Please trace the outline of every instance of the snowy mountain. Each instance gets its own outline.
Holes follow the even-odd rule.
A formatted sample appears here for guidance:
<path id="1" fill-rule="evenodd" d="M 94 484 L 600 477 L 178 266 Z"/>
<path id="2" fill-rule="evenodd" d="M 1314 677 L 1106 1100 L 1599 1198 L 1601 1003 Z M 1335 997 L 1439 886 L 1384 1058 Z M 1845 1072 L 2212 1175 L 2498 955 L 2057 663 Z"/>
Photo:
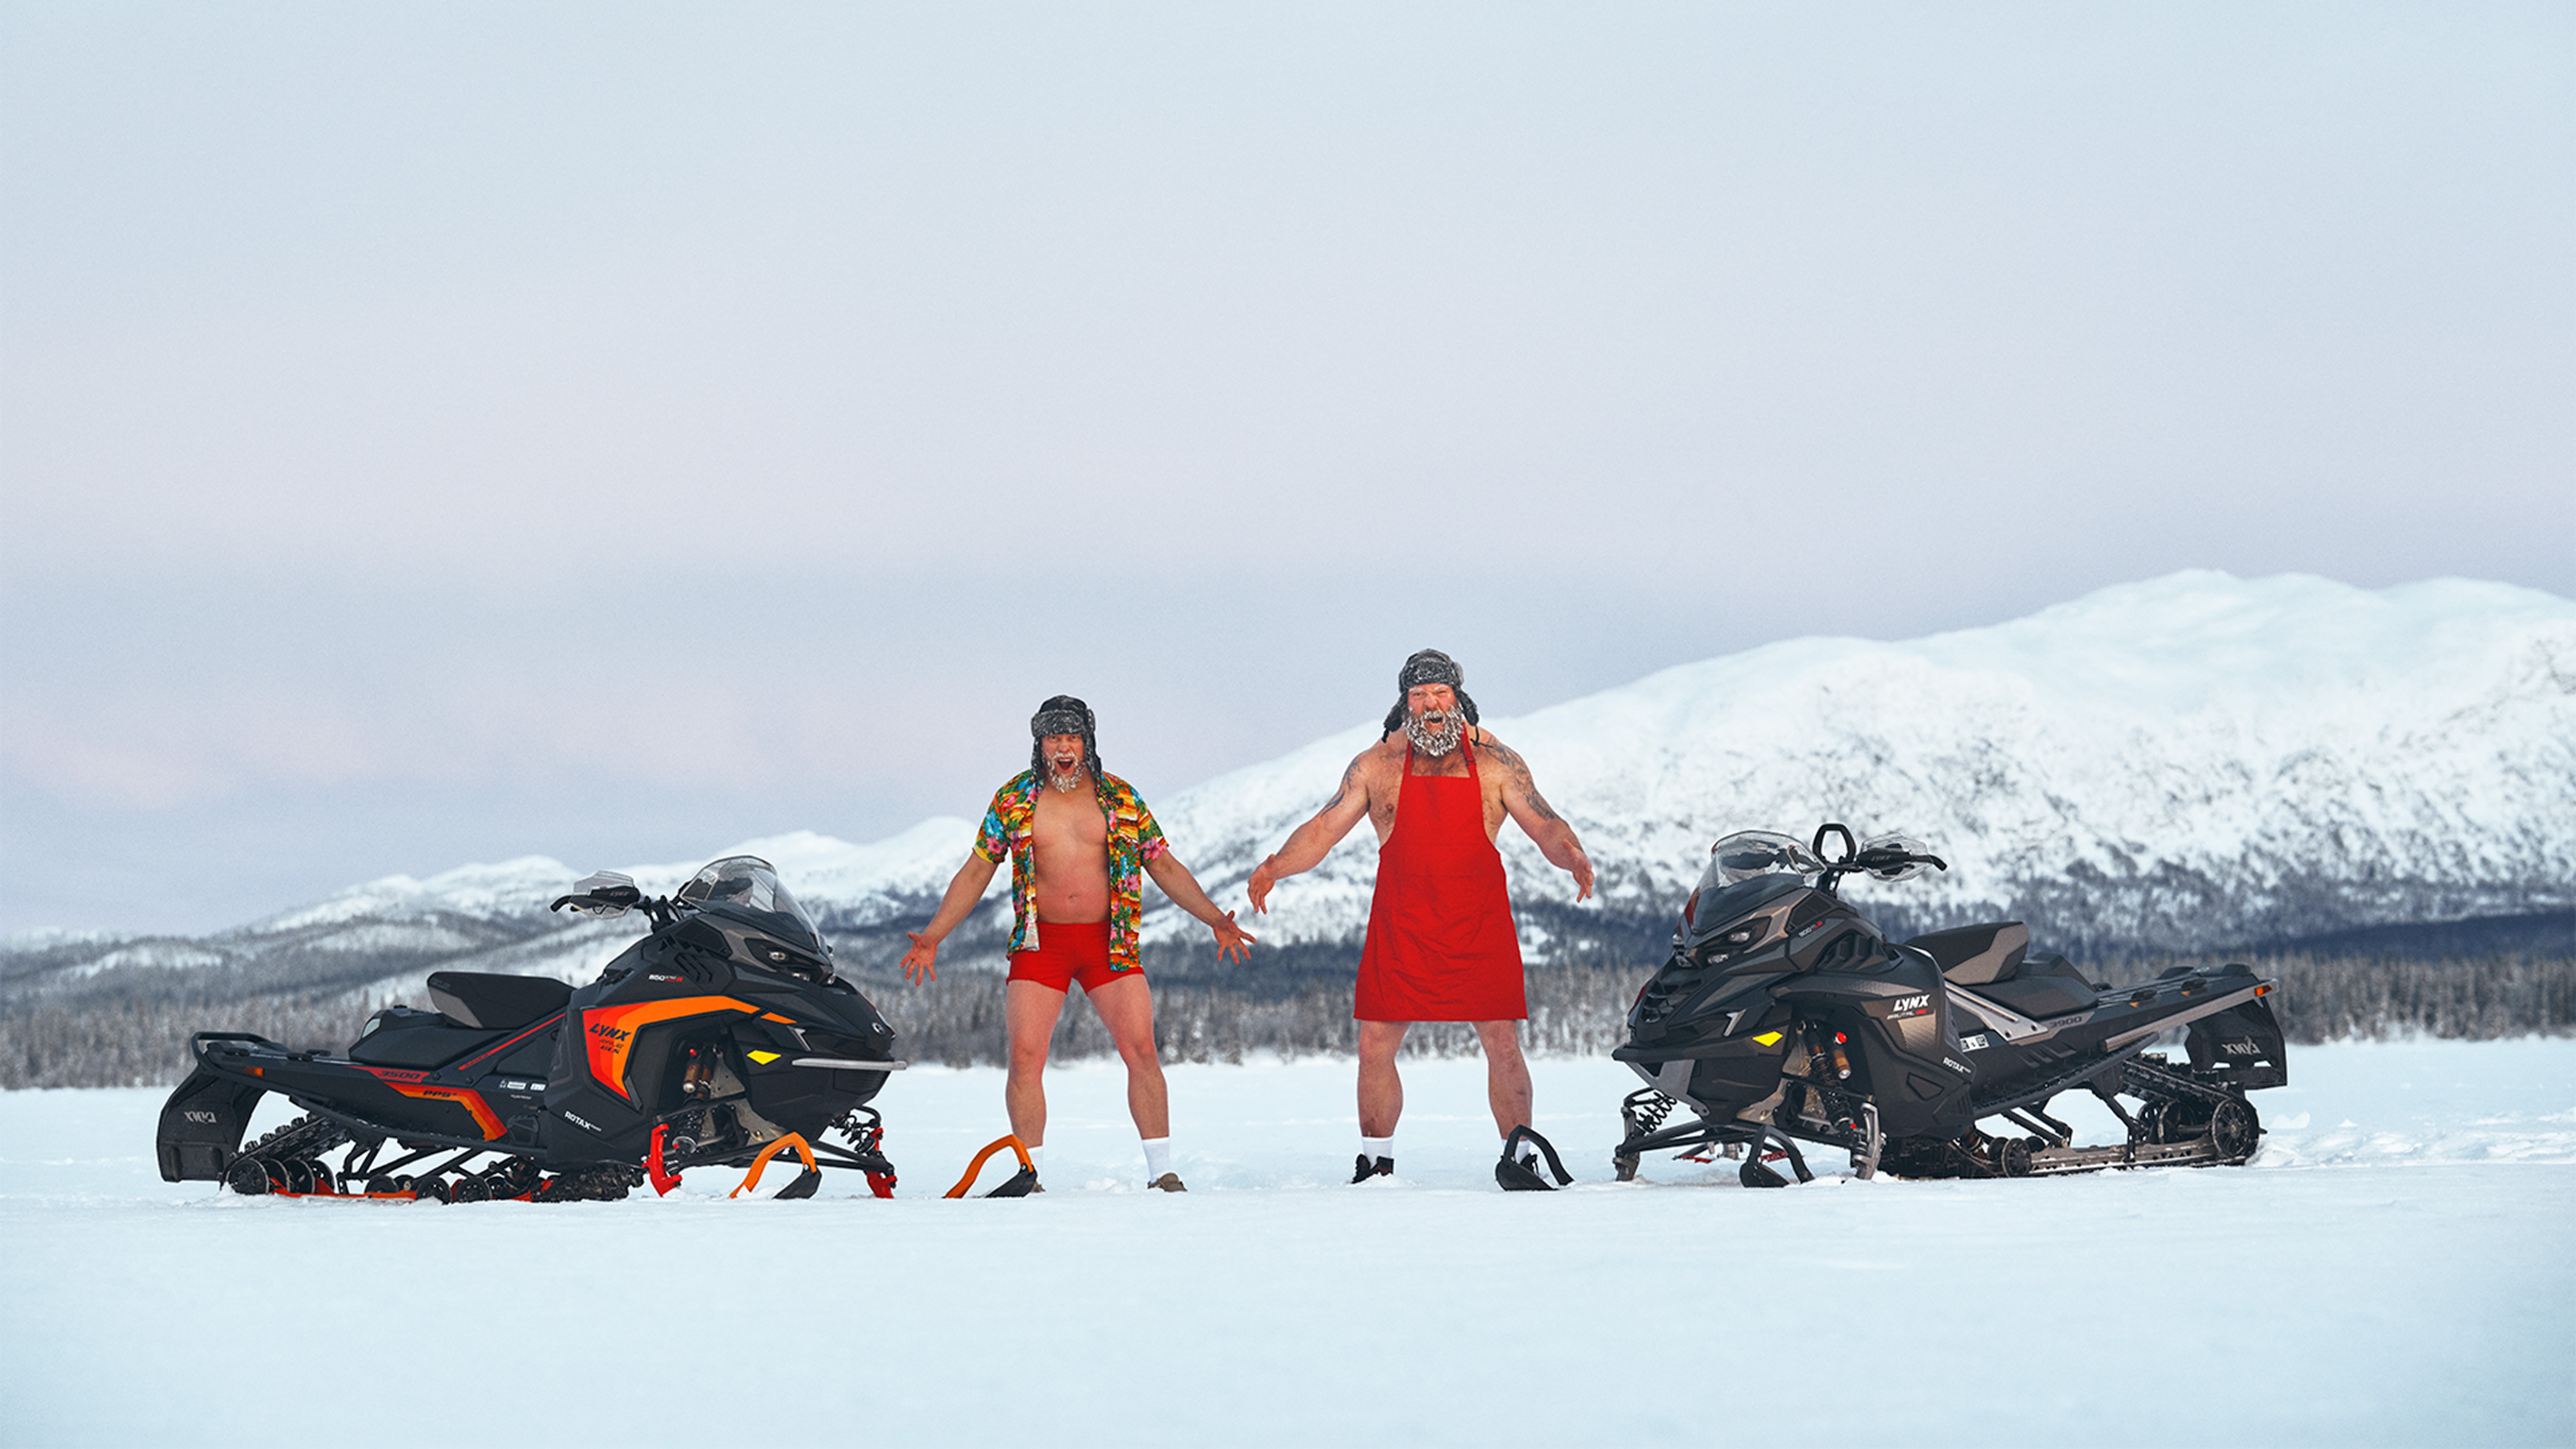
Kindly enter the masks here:
<path id="1" fill-rule="evenodd" d="M 2194 571 L 2102 591 L 2010 623 L 1899 642 L 1807 637 L 1663 671 L 1626 686 L 1485 725 L 1524 753 L 1548 798 L 1579 830 L 1601 874 L 1598 904 L 1574 908 L 1570 881 L 1508 825 L 1503 848 L 1534 955 L 1592 920 L 1631 940 L 1659 935 L 1720 834 L 1752 827 L 1808 834 L 1823 819 L 1918 836 L 1949 859 L 1946 876 L 1852 890 L 1897 929 L 2003 916 L 2030 920 L 2043 943 L 2079 952 L 2206 949 L 2390 924 L 2576 907 L 2576 603 L 2513 586 L 2446 579 L 2373 591 L 2301 575 L 2252 580 Z M 323 902 L 198 941 L 28 941 L 52 971 L 268 957 L 454 959 L 483 967 L 584 975 L 633 935 L 624 923 L 566 925 L 543 910 L 581 871 L 535 857 L 359 886 Z M 1220 902 L 1238 903 L 1250 868 L 1326 798 L 1351 757 L 1377 737 L 1373 722 L 1160 799 L 1141 781 L 1174 847 Z M 972 822 L 944 817 L 867 846 L 804 832 L 735 847 L 767 858 L 834 931 L 890 948 L 929 908 L 971 842 Z M 1365 923 L 1377 852 L 1363 826 L 1317 872 L 1284 883 L 1258 932 L 1267 945 L 1352 946 Z M 1147 938 L 1198 956 L 1199 927 L 1166 906 L 1148 913 Z M 633 868 L 648 890 L 669 890 L 702 862 Z M 977 925 L 986 956 L 1008 905 L 998 885 Z"/>
<path id="2" fill-rule="evenodd" d="M 1803 638 L 1689 666 L 1488 727 L 1524 753 L 1549 800 L 1578 827 L 1600 871 L 1606 910 L 1661 915 L 1676 908 L 1720 833 L 1763 826 L 1805 835 L 1824 819 L 1917 835 L 1946 855 L 1949 873 L 1898 886 L 1852 888 L 1873 906 L 1924 923 L 2007 916 L 2032 920 L 2046 940 L 2101 949 L 2216 947 L 2381 924 L 2560 909 L 2576 903 L 2576 603 L 2505 585 L 2442 580 L 2372 592 L 2306 576 L 2248 581 L 2200 571 L 2106 590 L 2007 624 L 1897 643 Z M 1237 880 L 1326 796 L 1350 756 L 1376 736 L 1369 726 L 1202 785 L 1159 807 L 1167 831 L 1203 875 Z M 1270 939 L 1349 939 L 1366 919 L 1373 845 L 1349 842 L 1318 873 L 1285 884 Z M 1523 906 L 1571 902 L 1571 883 L 1510 827 L 1504 849 Z"/>

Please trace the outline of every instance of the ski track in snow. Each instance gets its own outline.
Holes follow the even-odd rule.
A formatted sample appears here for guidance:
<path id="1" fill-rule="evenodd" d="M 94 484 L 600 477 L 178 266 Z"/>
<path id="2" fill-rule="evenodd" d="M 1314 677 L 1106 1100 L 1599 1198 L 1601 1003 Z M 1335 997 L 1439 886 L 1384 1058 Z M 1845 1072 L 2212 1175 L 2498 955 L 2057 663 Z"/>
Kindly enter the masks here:
<path id="1" fill-rule="evenodd" d="M 1003 1131 L 998 1071 L 915 1070 L 881 1094 L 903 1188 L 887 1203 L 837 1173 L 814 1202 L 725 1201 L 736 1173 L 698 1171 L 678 1194 L 613 1204 L 433 1206 L 246 1199 L 157 1179 L 149 1149 L 160 1089 L 0 1094 L 0 1189 L 8 1374 L 0 1442 L 19 1445 L 220 1441 L 264 1424 L 363 1441 L 898 1443 L 1728 1443 L 1822 1434 L 1830 1443 L 2575 1443 L 2576 1041 L 2357 1043 L 2292 1051 L 2293 1086 L 2256 1095 L 2270 1134 L 2252 1166 L 2003 1182 L 1857 1182 L 1825 1151 L 1813 1186 L 1749 1193 L 1719 1166 L 1649 1159 L 1641 1185 L 1606 1181 L 1627 1072 L 1602 1060 L 1537 1061 L 1539 1118 L 1582 1183 L 1556 1195 L 1499 1193 L 1478 1061 L 1411 1062 L 1397 1182 L 1343 1186 L 1355 1142 L 1347 1059 L 1169 1069 L 1184 1197 L 1145 1193 L 1116 1065 L 1082 1062 L 1050 1074 L 1049 1193 L 1021 1201 L 940 1201 L 973 1149 Z M 2107 1137 L 2108 1116 L 2060 1099 L 2090 1141 Z"/>

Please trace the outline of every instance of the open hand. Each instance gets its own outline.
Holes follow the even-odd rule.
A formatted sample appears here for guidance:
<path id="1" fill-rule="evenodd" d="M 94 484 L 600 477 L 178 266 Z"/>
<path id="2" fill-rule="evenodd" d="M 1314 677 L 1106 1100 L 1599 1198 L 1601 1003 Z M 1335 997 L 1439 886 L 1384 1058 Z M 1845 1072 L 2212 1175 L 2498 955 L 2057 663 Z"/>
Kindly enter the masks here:
<path id="1" fill-rule="evenodd" d="M 1248 961 L 1249 947 L 1256 939 L 1235 923 L 1235 912 L 1225 912 L 1223 919 L 1211 926 L 1218 945 L 1221 962 L 1231 960 Z"/>
<path id="2" fill-rule="evenodd" d="M 906 932 L 913 944 L 900 960 L 906 979 L 914 984 L 935 979 L 935 958 L 939 942 L 925 938 L 922 932 Z"/>

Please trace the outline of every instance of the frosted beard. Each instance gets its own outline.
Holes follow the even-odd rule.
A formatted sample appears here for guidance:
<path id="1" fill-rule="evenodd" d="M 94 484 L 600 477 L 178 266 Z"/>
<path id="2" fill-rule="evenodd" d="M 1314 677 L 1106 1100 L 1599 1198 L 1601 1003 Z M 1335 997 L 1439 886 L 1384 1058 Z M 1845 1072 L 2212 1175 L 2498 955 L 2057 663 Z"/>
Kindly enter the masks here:
<path id="1" fill-rule="evenodd" d="M 1085 783 L 1088 775 L 1082 763 L 1077 761 L 1066 767 L 1050 759 L 1046 775 L 1048 785 L 1059 793 L 1070 793 Z"/>
<path id="2" fill-rule="evenodd" d="M 1454 708 L 1447 710 L 1430 709 L 1407 717 L 1403 730 L 1416 749 L 1433 758 L 1445 756 L 1459 746 L 1465 725 L 1464 710 Z"/>

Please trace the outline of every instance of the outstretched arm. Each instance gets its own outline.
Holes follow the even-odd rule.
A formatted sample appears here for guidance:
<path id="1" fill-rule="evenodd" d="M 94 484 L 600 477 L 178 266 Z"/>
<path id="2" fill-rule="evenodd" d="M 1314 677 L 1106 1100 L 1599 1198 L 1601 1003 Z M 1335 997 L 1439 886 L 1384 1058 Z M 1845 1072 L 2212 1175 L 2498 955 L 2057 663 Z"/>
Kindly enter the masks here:
<path id="1" fill-rule="evenodd" d="M 907 932 L 913 944 L 900 961 L 908 981 L 935 980 L 935 957 L 939 945 L 971 912 L 996 873 L 998 863 L 973 851 L 952 879 L 930 923 L 920 932 Z"/>
<path id="2" fill-rule="evenodd" d="M 1594 870 L 1571 825 L 1560 817 L 1538 792 L 1525 760 L 1514 750 L 1487 734 L 1479 747 L 1485 759 L 1497 767 L 1503 782 L 1502 799 L 1508 815 L 1526 832 L 1551 863 L 1571 873 L 1578 887 L 1578 901 L 1590 899 L 1594 882 Z"/>
<path id="3" fill-rule="evenodd" d="M 1355 759 L 1345 773 L 1335 794 L 1310 820 L 1296 829 L 1281 849 L 1258 864 L 1247 883 L 1249 899 L 1257 913 L 1266 913 L 1266 901 L 1271 888 L 1282 878 L 1314 868 L 1368 811 L 1365 754 Z"/>
<path id="4" fill-rule="evenodd" d="M 1204 893 L 1192 874 L 1176 857 L 1167 850 L 1146 862 L 1146 871 L 1174 904 L 1209 926 L 1216 936 L 1221 960 L 1248 960 L 1248 947 L 1255 939 L 1236 925 L 1234 913 L 1220 910 Z"/>

